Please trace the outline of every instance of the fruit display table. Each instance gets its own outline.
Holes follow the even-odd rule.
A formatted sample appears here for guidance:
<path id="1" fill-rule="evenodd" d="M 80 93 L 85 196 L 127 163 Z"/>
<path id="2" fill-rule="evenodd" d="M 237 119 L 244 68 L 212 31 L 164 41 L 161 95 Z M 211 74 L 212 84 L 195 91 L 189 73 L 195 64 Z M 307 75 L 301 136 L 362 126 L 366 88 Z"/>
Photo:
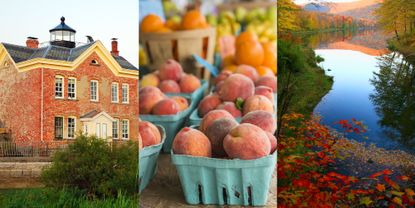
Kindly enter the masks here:
<path id="1" fill-rule="evenodd" d="M 180 182 L 180 180 L 175 167 L 172 163 L 170 155 L 166 154 L 163 154 L 159 156 L 157 173 L 153 179 L 147 187 L 140 196 L 140 207 L 164 207 L 187 208 L 203 207 L 206 208 L 216 208 L 218 205 L 201 205 L 197 206 L 193 205 L 188 205 L 185 200 Z M 277 197 L 277 176 L 275 171 L 273 175 L 271 183 L 266 207 L 276 207 Z"/>

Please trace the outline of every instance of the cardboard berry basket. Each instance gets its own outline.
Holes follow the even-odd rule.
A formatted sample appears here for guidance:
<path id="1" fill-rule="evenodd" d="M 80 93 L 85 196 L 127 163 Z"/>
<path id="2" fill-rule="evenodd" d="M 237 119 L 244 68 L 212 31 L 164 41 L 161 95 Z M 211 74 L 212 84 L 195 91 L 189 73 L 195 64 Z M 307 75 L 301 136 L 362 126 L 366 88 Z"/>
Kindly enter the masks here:
<path id="1" fill-rule="evenodd" d="M 185 110 L 180 112 L 175 115 L 158 115 L 144 114 L 139 116 L 141 120 L 148 121 L 154 124 L 162 126 L 165 130 L 166 134 L 166 140 L 162 148 L 162 152 L 169 153 L 172 147 L 172 143 L 175 136 L 184 126 L 188 118 L 191 113 L 197 106 L 193 100 L 191 100 L 190 96 L 186 96 L 184 95 L 181 97 L 185 97 L 189 102 L 189 107 Z M 171 97 L 170 95 L 167 96 Z"/>
<path id="2" fill-rule="evenodd" d="M 162 126 L 158 125 L 157 126 L 158 129 L 161 134 L 161 143 L 143 148 L 139 150 L 139 193 L 141 193 L 149 183 L 154 176 L 156 172 L 157 166 L 157 160 L 162 147 L 165 141 L 166 135 L 165 129 Z"/>
<path id="3" fill-rule="evenodd" d="M 277 151 L 270 155 L 257 159 L 252 160 L 226 159 L 199 157 L 175 154 L 171 150 L 172 163 L 175 165 L 179 175 L 186 202 L 193 205 L 201 204 L 228 205 L 259 206 L 266 205 L 270 184 L 272 179 L 272 175 L 276 167 Z"/>

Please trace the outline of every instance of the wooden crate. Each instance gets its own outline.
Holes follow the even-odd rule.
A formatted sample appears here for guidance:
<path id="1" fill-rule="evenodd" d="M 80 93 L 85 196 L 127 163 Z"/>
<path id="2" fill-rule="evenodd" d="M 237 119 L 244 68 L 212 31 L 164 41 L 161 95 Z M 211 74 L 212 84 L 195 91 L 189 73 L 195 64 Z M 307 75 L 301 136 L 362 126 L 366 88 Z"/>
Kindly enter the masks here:
<path id="1" fill-rule="evenodd" d="M 197 64 L 192 55 L 197 54 L 213 65 L 214 60 L 214 53 L 216 41 L 216 28 L 207 28 L 203 29 L 182 31 L 177 31 L 166 33 L 140 33 L 140 41 L 149 59 L 149 67 L 151 71 L 157 70 L 167 59 L 174 59 L 182 64 L 182 66 L 185 72 L 194 74 L 200 78 L 209 81 L 210 79 L 210 71 Z"/>

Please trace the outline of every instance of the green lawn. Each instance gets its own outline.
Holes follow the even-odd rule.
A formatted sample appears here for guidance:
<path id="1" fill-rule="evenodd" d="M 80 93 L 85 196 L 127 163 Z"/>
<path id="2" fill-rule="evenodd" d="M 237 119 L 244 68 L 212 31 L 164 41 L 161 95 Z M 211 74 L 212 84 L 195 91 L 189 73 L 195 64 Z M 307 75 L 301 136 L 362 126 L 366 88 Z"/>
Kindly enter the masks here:
<path id="1" fill-rule="evenodd" d="M 37 188 L 35 189 L 22 189 L 0 190 L 0 207 L 5 208 L 79 208 L 112 208 L 119 207 L 134 208 L 138 207 L 138 195 L 134 196 L 129 196 L 120 194 L 115 198 L 93 199 L 88 199 L 82 192 L 71 189 L 58 190 L 49 188 Z"/>

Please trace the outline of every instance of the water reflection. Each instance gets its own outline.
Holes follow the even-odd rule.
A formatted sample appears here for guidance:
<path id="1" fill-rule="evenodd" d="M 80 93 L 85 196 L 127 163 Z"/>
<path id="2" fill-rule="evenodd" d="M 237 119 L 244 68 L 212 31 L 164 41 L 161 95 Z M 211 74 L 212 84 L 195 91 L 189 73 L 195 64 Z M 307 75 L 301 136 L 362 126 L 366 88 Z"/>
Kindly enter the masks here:
<path id="1" fill-rule="evenodd" d="M 374 76 L 370 81 L 376 90 L 369 96 L 375 107 L 375 110 L 379 118 L 378 124 L 382 127 L 383 131 L 388 137 L 405 145 L 411 147 L 415 147 L 415 74 L 414 65 L 410 63 L 400 55 L 396 53 L 394 53 L 380 57 L 379 59 L 379 66 L 380 70 L 378 72 L 374 72 Z"/>

